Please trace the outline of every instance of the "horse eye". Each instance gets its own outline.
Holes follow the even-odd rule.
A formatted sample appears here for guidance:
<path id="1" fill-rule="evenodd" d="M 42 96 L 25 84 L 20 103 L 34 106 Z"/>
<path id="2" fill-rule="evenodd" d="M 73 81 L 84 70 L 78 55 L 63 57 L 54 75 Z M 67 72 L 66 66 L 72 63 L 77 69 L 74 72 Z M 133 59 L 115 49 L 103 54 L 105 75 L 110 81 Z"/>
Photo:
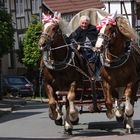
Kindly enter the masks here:
<path id="1" fill-rule="evenodd" d="M 45 41 L 42 45 L 44 48 L 46 46 L 46 42 Z"/>
<path id="2" fill-rule="evenodd" d="M 112 34 L 114 33 L 115 29 L 113 27 L 109 29 Z"/>

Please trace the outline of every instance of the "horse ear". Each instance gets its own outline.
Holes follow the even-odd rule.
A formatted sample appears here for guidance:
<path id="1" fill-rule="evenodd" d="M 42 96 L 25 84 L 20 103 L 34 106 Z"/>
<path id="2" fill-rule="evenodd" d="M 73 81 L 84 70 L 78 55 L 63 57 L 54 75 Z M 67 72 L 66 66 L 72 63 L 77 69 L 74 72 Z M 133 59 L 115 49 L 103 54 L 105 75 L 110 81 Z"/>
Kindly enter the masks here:
<path id="1" fill-rule="evenodd" d="M 111 19 L 116 19 L 117 15 L 117 10 L 115 13 L 111 15 Z"/>
<path id="2" fill-rule="evenodd" d="M 97 11 L 96 14 L 97 12 L 97 18 L 98 16 L 99 20 L 101 20 L 105 17 L 103 16 Z"/>
<path id="3" fill-rule="evenodd" d="M 55 12 L 53 17 L 59 19 L 61 18 L 61 13 L 59 12 Z"/>
<path id="4" fill-rule="evenodd" d="M 57 15 L 59 19 L 61 18 L 61 14 L 62 13 L 58 12 L 58 15 Z"/>

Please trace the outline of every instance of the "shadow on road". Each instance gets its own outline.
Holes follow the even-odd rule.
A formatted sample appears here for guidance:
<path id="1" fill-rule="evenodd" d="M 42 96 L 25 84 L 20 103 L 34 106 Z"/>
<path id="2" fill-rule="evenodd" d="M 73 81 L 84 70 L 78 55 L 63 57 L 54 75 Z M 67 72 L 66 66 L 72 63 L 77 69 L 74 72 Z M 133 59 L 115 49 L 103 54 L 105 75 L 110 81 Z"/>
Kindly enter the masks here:
<path id="1" fill-rule="evenodd" d="M 94 136 L 108 136 L 117 135 L 119 136 L 126 135 L 125 130 L 123 127 L 123 124 L 121 123 L 116 122 L 118 121 L 111 121 L 107 122 L 108 121 L 104 122 L 92 122 L 88 123 L 88 129 L 75 129 L 73 130 L 74 136 L 89 136 L 87 137 Z M 135 125 L 134 134 L 136 135 L 140 135 L 140 120 L 134 120 L 134 127 Z"/>
<path id="2" fill-rule="evenodd" d="M 44 111 L 41 111 L 41 109 L 46 108 L 46 112 L 47 111 L 48 105 L 45 103 L 36 102 L 30 101 L 32 102 L 28 102 L 27 105 L 26 105 L 22 107 L 18 108 L 18 111 L 13 111 L 12 113 L 5 115 L 0 118 L 0 123 L 4 123 L 4 122 L 18 119 L 31 116 L 34 115 L 41 114 L 39 113 L 44 113 Z M 33 111 L 34 110 L 36 111 Z"/>
<path id="3" fill-rule="evenodd" d="M 48 108 L 48 106 L 47 102 L 40 103 L 42 102 L 39 101 L 27 101 L 27 105 L 25 106 L 23 106 L 25 107 L 20 109 L 29 109 L 27 110 L 32 109 L 39 109 Z"/>
<path id="4" fill-rule="evenodd" d="M 0 137 L 0 140 L 67 140 L 69 138 L 10 138 Z"/>

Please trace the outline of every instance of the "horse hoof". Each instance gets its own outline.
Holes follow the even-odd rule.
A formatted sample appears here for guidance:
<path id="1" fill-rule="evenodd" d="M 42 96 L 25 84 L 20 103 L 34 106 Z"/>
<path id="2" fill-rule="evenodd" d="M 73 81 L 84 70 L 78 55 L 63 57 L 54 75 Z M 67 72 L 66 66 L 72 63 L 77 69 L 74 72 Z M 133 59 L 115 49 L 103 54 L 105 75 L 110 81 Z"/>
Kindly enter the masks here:
<path id="1" fill-rule="evenodd" d="M 119 122 L 123 122 L 124 121 L 124 117 L 122 116 L 120 117 L 116 117 L 116 120 Z"/>
<path id="2" fill-rule="evenodd" d="M 66 135 L 70 135 L 68 136 L 72 135 L 72 129 L 70 127 L 69 129 L 65 129 L 64 134 Z"/>
<path id="3" fill-rule="evenodd" d="M 129 134 L 134 134 L 134 129 L 132 128 L 126 128 L 126 133 Z"/>
<path id="4" fill-rule="evenodd" d="M 53 116 L 50 112 L 49 114 L 49 118 L 52 120 L 54 120 Z"/>
<path id="5" fill-rule="evenodd" d="M 111 112 L 107 111 L 106 114 L 107 118 L 111 119 L 115 116 L 113 112 Z"/>
<path id="6" fill-rule="evenodd" d="M 71 121 L 72 125 L 78 125 L 79 121 L 79 116 L 75 121 Z"/>
<path id="7" fill-rule="evenodd" d="M 61 126 L 62 126 L 63 122 L 62 118 L 58 119 L 60 120 L 55 120 L 55 124 Z"/>

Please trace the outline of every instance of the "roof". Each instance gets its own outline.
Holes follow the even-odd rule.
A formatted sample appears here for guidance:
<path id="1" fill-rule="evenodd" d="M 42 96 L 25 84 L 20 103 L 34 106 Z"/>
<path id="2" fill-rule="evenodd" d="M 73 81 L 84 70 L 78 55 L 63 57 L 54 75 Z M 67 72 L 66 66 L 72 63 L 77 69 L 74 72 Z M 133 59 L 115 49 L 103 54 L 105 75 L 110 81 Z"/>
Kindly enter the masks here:
<path id="1" fill-rule="evenodd" d="M 78 12 L 85 9 L 92 8 L 103 8 L 104 6 L 104 4 L 99 0 L 43 0 L 43 4 L 49 8 L 53 10 L 51 11 L 57 11 L 62 13 L 63 14 L 67 13 Z"/>
<path id="2" fill-rule="evenodd" d="M 140 0 L 102 0 L 102 2 L 138 2 L 139 4 Z"/>

